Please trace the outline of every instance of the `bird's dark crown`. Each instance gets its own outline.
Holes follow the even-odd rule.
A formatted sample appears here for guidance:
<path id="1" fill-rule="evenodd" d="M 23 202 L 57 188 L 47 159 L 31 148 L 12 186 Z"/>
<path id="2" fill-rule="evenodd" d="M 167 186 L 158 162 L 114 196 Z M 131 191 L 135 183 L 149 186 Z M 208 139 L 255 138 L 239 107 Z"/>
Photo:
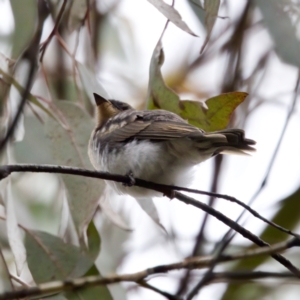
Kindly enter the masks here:
<path id="1" fill-rule="evenodd" d="M 126 110 L 133 109 L 129 104 L 116 100 L 111 99 L 109 100 L 108 100 L 114 107 L 120 111 L 124 111 Z"/>

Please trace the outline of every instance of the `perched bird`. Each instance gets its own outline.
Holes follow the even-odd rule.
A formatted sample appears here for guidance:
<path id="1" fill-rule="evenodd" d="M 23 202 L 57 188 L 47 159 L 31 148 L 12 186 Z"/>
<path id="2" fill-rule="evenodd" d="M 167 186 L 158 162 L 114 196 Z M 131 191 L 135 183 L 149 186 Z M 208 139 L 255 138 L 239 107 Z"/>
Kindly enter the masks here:
<path id="1" fill-rule="evenodd" d="M 158 183 L 184 186 L 190 182 L 192 167 L 216 155 L 224 153 L 243 154 L 255 150 L 252 146 L 256 141 L 244 138 L 244 131 L 239 129 L 227 129 L 209 133 L 189 124 L 179 116 L 171 112 L 163 110 L 147 110 L 139 111 L 134 109 L 129 105 L 120 101 L 106 99 L 94 93 L 95 100 L 97 107 L 97 124 L 91 135 L 88 152 L 91 161 L 96 170 L 125 175 L 130 175 L 134 177 Z M 110 181 L 109 184 L 120 193 L 125 193 L 137 198 L 141 198 L 159 195 L 155 192 L 134 186 L 132 187 Z"/>

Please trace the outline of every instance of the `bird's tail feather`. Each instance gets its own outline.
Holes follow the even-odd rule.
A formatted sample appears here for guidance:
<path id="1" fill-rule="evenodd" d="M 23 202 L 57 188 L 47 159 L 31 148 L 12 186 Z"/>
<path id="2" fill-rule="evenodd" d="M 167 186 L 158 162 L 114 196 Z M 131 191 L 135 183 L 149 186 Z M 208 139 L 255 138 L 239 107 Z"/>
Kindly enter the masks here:
<path id="1" fill-rule="evenodd" d="M 257 143 L 253 140 L 245 138 L 245 134 L 243 130 L 239 129 L 226 129 L 224 130 L 207 133 L 199 139 L 197 146 L 198 146 L 199 150 L 203 151 L 211 149 L 213 151 L 212 155 L 223 154 L 242 154 L 246 155 L 250 152 L 257 151 L 253 146 Z"/>

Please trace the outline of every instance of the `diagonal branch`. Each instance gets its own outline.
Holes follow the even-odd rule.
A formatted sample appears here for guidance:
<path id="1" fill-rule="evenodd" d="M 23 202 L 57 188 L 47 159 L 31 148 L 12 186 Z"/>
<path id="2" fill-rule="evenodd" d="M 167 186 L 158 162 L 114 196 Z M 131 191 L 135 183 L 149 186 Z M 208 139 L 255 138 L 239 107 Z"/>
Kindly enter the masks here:
<path id="1" fill-rule="evenodd" d="M 39 43 L 42 32 L 44 22 L 47 16 L 47 7 L 43 0 L 38 0 L 38 24 L 34 36 L 30 45 L 24 52 L 21 57 L 20 61 L 25 59 L 29 61 L 29 69 L 25 86 L 23 93 L 22 91 L 21 100 L 18 109 L 10 126 L 7 131 L 5 136 L 0 142 L 0 154 L 3 149 L 12 136 L 14 132 L 16 126 L 23 111 L 27 99 L 30 94 L 30 90 L 33 82 L 34 77 L 37 67 L 37 60 Z"/>
<path id="2" fill-rule="evenodd" d="M 187 268 L 188 269 L 204 268 L 210 265 L 216 258 L 209 256 L 207 257 L 196 257 L 188 258 L 180 262 L 171 264 L 161 265 L 146 269 L 136 273 L 110 276 L 106 277 L 98 276 L 90 276 L 74 279 L 70 279 L 63 281 L 54 281 L 38 285 L 34 287 L 23 288 L 16 291 L 12 291 L 0 294 L 0 300 L 8 300 L 18 298 L 38 296 L 42 296 L 47 294 L 56 293 L 63 291 L 89 287 L 99 285 L 105 285 L 120 282 L 134 282 L 148 288 L 154 288 L 151 286 L 145 286 L 145 280 L 149 275 L 160 274 L 175 270 Z M 300 241 L 294 238 L 288 242 L 278 243 L 270 247 L 266 247 L 230 255 L 222 255 L 219 259 L 218 263 L 237 260 L 260 255 L 268 255 L 294 247 L 300 246 Z M 211 281 L 206 283 L 207 284 L 214 281 L 218 281 L 227 279 L 246 280 L 272 277 L 285 278 L 296 278 L 295 274 L 287 273 L 261 272 L 224 272 L 222 273 L 212 273 Z M 167 293 L 160 291 L 161 295 L 163 292 L 165 296 L 172 296 Z"/>
<path id="3" fill-rule="evenodd" d="M 46 40 L 46 41 L 43 42 L 40 47 L 41 56 L 40 57 L 40 62 L 44 61 L 43 60 L 44 55 L 47 47 L 56 33 L 61 20 L 63 15 L 68 1 L 66 0 L 64 0 L 55 22 L 55 24 L 50 34 Z"/>
<path id="4" fill-rule="evenodd" d="M 132 179 L 127 176 L 120 175 L 103 172 L 89 170 L 71 167 L 52 165 L 48 165 L 19 164 L 15 165 L 6 165 L 0 166 L 0 180 L 8 176 L 13 172 L 39 172 L 68 174 L 72 175 L 76 175 L 95 178 L 114 181 L 130 185 L 132 184 Z M 284 228 L 260 215 L 259 213 L 247 205 L 243 202 L 239 200 L 234 197 L 222 194 L 177 186 L 173 186 L 160 184 L 146 181 L 135 178 L 135 185 L 146 188 L 156 190 L 166 195 L 170 195 L 172 199 L 172 191 L 181 191 L 204 195 L 212 197 L 220 198 L 237 204 L 241 206 L 250 212 L 254 216 L 268 224 L 279 230 L 295 237 L 300 238 L 300 236 L 288 229 Z"/>
<path id="5" fill-rule="evenodd" d="M 237 223 L 227 217 L 223 214 L 209 206 L 174 190 L 171 186 L 154 183 L 139 179 L 134 179 L 134 185 L 144 188 L 151 189 L 162 193 L 170 198 L 176 198 L 180 201 L 198 208 L 205 212 L 210 214 L 229 227 L 260 247 L 268 246 L 270 245 Z M 101 172 L 86 170 L 78 168 L 58 166 L 40 165 L 6 165 L 0 167 L 0 179 L 5 178 L 13 172 L 39 172 L 58 173 L 83 176 L 87 177 L 104 179 L 124 183 L 131 186 L 133 182 L 131 177 Z M 272 254 L 271 256 L 295 275 L 300 278 L 300 270 L 288 260 L 279 254 Z"/>

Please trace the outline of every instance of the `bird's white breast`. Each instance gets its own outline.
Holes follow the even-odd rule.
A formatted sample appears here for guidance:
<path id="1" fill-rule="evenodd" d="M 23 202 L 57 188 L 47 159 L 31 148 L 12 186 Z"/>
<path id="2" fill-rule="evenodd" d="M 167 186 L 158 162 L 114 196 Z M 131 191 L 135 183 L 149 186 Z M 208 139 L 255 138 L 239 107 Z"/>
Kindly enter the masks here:
<path id="1" fill-rule="evenodd" d="M 89 152 L 90 158 L 94 166 L 98 170 L 118 174 L 126 175 L 132 172 L 134 177 L 154 182 L 165 184 L 187 185 L 190 180 L 192 167 L 194 163 L 194 155 L 190 151 L 187 140 L 182 145 L 177 142 L 173 145 L 165 142 L 160 143 L 145 140 L 139 141 L 134 140 L 127 143 L 121 148 L 120 147 L 111 149 L 107 146 L 101 151 L 96 143 L 92 142 Z M 109 182 L 119 193 L 126 193 L 139 198 L 160 195 L 152 191 L 136 187 L 128 187 L 118 183 Z"/>

